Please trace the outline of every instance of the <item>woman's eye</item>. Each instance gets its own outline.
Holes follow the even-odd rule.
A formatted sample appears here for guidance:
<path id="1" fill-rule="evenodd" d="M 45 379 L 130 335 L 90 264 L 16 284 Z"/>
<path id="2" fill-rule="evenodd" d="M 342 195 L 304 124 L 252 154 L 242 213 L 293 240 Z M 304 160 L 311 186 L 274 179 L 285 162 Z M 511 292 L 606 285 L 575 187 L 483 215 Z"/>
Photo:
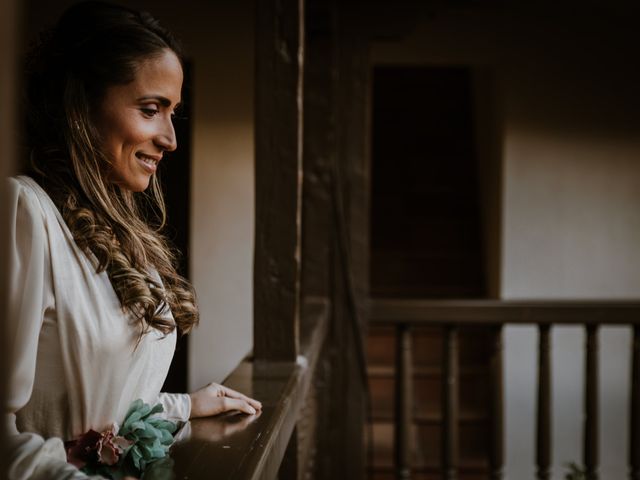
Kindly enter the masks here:
<path id="1" fill-rule="evenodd" d="M 158 111 L 160 110 L 153 108 L 141 107 L 143 108 L 140 108 L 141 111 L 145 116 L 152 117 L 160 112 Z"/>

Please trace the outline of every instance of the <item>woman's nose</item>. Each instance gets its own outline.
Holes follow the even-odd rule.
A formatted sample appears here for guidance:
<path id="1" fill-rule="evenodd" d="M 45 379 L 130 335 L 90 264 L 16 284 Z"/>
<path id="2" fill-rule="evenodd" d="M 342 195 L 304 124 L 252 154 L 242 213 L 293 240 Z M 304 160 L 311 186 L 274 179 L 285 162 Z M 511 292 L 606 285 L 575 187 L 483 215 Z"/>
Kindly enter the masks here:
<path id="1" fill-rule="evenodd" d="M 156 145 L 166 151 L 172 151 L 176 150 L 177 146 L 177 141 L 173 124 L 172 120 L 169 118 L 163 122 L 163 126 L 156 136 L 155 141 Z"/>

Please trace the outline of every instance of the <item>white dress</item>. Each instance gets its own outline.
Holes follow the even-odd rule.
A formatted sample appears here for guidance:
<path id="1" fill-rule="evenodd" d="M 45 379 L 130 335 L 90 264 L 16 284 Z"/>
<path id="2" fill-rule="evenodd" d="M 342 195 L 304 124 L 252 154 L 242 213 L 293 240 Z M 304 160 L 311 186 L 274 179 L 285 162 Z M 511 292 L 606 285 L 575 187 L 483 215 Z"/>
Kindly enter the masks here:
<path id="1" fill-rule="evenodd" d="M 187 421 L 191 407 L 189 395 L 159 393 L 173 357 L 177 333 L 165 336 L 155 329 L 145 335 L 136 348 L 137 334 L 135 326 L 124 312 L 105 272 L 97 274 L 90 258 L 78 248 L 64 220 L 48 195 L 32 178 L 22 176 L 9 179 L 9 305 L 6 342 L 12 367 L 9 375 L 8 402 L 5 413 L 10 443 L 10 479 L 42 478 L 79 479 L 88 477 L 67 463 L 63 443 L 91 429 L 103 431 L 115 422 L 121 424 L 130 404 L 139 397 L 148 404 L 163 403 L 166 419 Z"/>

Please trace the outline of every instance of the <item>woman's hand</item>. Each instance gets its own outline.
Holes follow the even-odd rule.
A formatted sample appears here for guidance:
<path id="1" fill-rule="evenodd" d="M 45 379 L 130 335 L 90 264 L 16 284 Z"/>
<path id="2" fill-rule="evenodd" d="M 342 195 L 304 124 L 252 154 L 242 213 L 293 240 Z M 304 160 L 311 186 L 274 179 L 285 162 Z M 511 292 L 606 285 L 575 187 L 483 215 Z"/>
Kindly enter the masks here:
<path id="1" fill-rule="evenodd" d="M 191 418 L 211 416 L 230 411 L 238 411 L 252 415 L 261 410 L 262 406 L 260 402 L 250 398 L 242 394 L 217 383 L 211 383 L 195 392 L 190 394 L 192 406 L 191 407 Z"/>

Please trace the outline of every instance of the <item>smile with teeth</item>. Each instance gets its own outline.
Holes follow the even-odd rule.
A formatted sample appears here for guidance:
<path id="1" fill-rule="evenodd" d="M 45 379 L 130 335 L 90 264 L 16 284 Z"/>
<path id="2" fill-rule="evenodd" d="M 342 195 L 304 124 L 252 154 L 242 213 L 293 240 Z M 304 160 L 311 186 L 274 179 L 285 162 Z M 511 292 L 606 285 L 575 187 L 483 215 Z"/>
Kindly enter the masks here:
<path id="1" fill-rule="evenodd" d="M 140 152 L 139 151 L 136 155 L 142 162 L 150 167 L 156 167 L 158 163 L 158 160 L 152 157 L 146 155 Z"/>

